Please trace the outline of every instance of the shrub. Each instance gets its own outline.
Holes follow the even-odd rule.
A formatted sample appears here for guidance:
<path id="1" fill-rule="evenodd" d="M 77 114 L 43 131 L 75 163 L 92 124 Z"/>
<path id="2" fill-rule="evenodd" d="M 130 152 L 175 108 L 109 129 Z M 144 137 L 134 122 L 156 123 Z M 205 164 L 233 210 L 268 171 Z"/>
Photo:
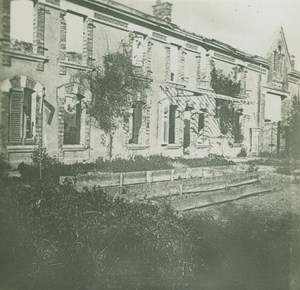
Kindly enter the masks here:
<path id="1" fill-rule="evenodd" d="M 241 148 L 241 150 L 238 154 L 237 157 L 246 157 L 247 156 L 247 152 L 246 148 L 242 147 L 244 148 Z"/>
<path id="2" fill-rule="evenodd" d="M 176 216 L 174 212 L 166 205 L 158 206 L 143 204 L 128 204 L 119 199 L 111 200 L 100 190 L 83 191 L 79 193 L 70 187 L 62 186 L 55 186 L 50 180 L 42 183 L 33 183 L 29 186 L 20 185 L 7 187 L 0 204 L 0 230 L 6 234 L 0 237 L 1 266 L 3 270 L 1 274 L 1 284 L 8 289 L 108 289 L 161 289 L 162 285 L 166 289 L 185 289 L 191 278 L 193 268 L 191 252 L 191 240 L 185 231 L 186 225 L 184 221 Z"/>

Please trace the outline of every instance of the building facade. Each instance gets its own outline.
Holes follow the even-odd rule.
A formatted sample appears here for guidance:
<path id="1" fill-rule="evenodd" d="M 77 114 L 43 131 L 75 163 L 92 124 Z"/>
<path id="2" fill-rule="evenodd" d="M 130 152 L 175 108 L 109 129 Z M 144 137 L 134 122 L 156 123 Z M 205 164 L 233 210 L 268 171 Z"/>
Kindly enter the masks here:
<path id="1" fill-rule="evenodd" d="M 185 31 L 172 22 L 172 3 L 157 1 L 153 6 L 153 16 L 109 0 L 11 0 L 3 0 L 1 4 L 1 33 L 0 120 L 0 150 L 11 164 L 29 161 L 33 151 L 40 146 L 46 149 L 49 154 L 66 163 L 95 160 L 99 157 L 107 158 L 109 138 L 95 123 L 88 109 L 93 97 L 87 86 L 74 77 L 79 71 L 87 71 L 100 64 L 104 54 L 120 51 L 122 42 L 129 41 L 131 48 L 133 65 L 137 67 L 140 75 L 150 86 L 146 97 L 133 96 L 132 106 L 127 109 L 127 117 L 114 134 L 111 152 L 113 157 L 129 158 L 136 155 L 146 155 L 160 154 L 175 157 L 179 156 L 202 157 L 212 153 L 235 157 L 244 147 L 249 155 L 257 155 L 262 152 L 277 153 L 285 150 L 284 127 L 288 119 L 292 98 L 299 98 L 300 74 L 294 67 L 295 57 L 290 56 L 282 28 L 265 58 L 247 54 L 224 43 Z M 225 112 L 232 114 L 229 129 L 224 125 Z M 231 90 L 224 89 L 230 82 Z"/>

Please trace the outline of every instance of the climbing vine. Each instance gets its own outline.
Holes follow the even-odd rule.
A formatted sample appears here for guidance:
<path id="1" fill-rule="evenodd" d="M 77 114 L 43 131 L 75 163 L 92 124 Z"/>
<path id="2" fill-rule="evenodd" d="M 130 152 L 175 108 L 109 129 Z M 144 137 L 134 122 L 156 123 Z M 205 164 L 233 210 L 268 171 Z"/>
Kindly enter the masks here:
<path id="1" fill-rule="evenodd" d="M 242 114 L 242 110 L 240 109 L 235 108 L 233 102 L 226 100 L 221 99 L 217 99 L 216 102 L 216 117 L 219 118 L 220 130 L 223 135 L 225 135 L 229 133 L 233 135 L 235 143 L 240 143 L 242 142 L 244 138 L 242 132 L 241 124 L 240 123 L 239 118 Z"/>
<path id="2" fill-rule="evenodd" d="M 92 93 L 92 100 L 90 110 L 91 116 L 95 119 L 96 123 L 104 132 L 110 136 L 109 154 L 111 158 L 112 145 L 114 132 L 120 124 L 120 119 L 126 117 L 126 113 L 132 102 L 138 97 L 142 99 L 146 99 L 146 94 L 149 84 L 137 77 L 136 68 L 132 63 L 132 58 L 131 56 L 132 50 L 130 42 L 122 41 L 120 44 L 120 50 L 115 52 L 110 52 L 103 56 L 102 63 L 101 65 L 95 66 L 93 70 L 76 75 L 76 77 L 88 87 Z"/>
<path id="3" fill-rule="evenodd" d="M 214 64 L 214 62 L 212 62 L 211 79 L 211 86 L 215 93 L 229 96 L 234 97 L 240 94 L 241 92 L 241 81 L 236 80 L 238 72 L 238 68 L 233 69 L 231 74 L 225 75 L 222 71 L 221 69 L 217 69 Z"/>
<path id="4" fill-rule="evenodd" d="M 241 143 L 244 139 L 240 122 L 239 123 L 239 118 L 243 110 L 235 108 L 234 104 L 232 101 L 220 99 L 216 99 L 216 117 L 219 118 L 220 126 L 220 130 L 223 136 L 229 133 L 232 134 L 236 143 Z M 227 75 L 223 74 L 222 70 L 216 68 L 212 61 L 211 82 L 211 86 L 215 92 L 215 93 L 233 97 L 238 96 L 241 92 L 241 82 L 236 80 L 237 78 L 238 68 L 234 68 L 231 74 Z"/>

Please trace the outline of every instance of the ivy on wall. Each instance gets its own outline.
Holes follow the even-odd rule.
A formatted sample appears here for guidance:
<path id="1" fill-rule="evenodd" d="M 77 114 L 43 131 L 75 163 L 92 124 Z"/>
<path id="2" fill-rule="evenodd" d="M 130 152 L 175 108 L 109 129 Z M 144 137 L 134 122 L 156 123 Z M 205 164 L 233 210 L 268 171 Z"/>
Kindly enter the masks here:
<path id="1" fill-rule="evenodd" d="M 238 68 L 234 68 L 231 74 L 225 75 L 222 71 L 221 69 L 217 69 L 214 64 L 214 62 L 212 62 L 211 79 L 211 86 L 215 93 L 229 96 L 234 97 L 240 94 L 241 92 L 241 81 L 237 81 Z"/>
<path id="2" fill-rule="evenodd" d="M 242 114 L 242 110 L 234 107 L 234 103 L 232 101 L 220 99 L 216 99 L 216 117 L 219 118 L 220 126 L 220 130 L 223 136 L 229 133 L 232 134 L 236 143 L 241 143 L 244 139 L 240 122 L 239 123 L 239 118 Z M 212 62 L 211 81 L 211 86 L 215 92 L 215 93 L 229 96 L 234 97 L 241 93 L 241 81 L 236 81 L 237 73 L 238 73 L 237 69 L 233 69 L 232 74 L 227 75 L 223 74 L 222 70 L 218 70 Z"/>
<path id="3" fill-rule="evenodd" d="M 235 143 L 241 143 L 244 139 L 241 126 L 239 119 L 242 114 L 242 110 L 240 109 L 235 108 L 233 102 L 231 101 L 220 99 L 216 99 L 216 116 L 219 120 L 221 134 L 225 135 L 229 133 L 233 135 Z"/>

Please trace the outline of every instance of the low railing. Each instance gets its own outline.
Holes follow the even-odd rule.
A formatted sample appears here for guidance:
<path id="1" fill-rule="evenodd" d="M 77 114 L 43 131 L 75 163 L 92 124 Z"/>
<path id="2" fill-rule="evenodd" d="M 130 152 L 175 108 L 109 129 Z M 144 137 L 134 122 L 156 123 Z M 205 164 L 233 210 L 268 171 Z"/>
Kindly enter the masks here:
<path id="1" fill-rule="evenodd" d="M 243 181 L 259 177 L 257 172 L 241 171 L 236 170 L 229 172 L 223 169 L 212 169 L 200 167 L 194 168 L 179 168 L 162 170 L 150 171 L 125 172 L 123 173 L 93 172 L 81 175 L 73 176 L 60 176 L 60 184 L 69 183 L 74 184 L 79 191 L 86 187 L 90 188 L 95 186 L 103 188 L 116 187 L 120 187 L 120 188 L 133 185 L 157 183 L 191 179 L 201 179 L 201 184 L 205 184 L 225 182 L 229 183 Z"/>

